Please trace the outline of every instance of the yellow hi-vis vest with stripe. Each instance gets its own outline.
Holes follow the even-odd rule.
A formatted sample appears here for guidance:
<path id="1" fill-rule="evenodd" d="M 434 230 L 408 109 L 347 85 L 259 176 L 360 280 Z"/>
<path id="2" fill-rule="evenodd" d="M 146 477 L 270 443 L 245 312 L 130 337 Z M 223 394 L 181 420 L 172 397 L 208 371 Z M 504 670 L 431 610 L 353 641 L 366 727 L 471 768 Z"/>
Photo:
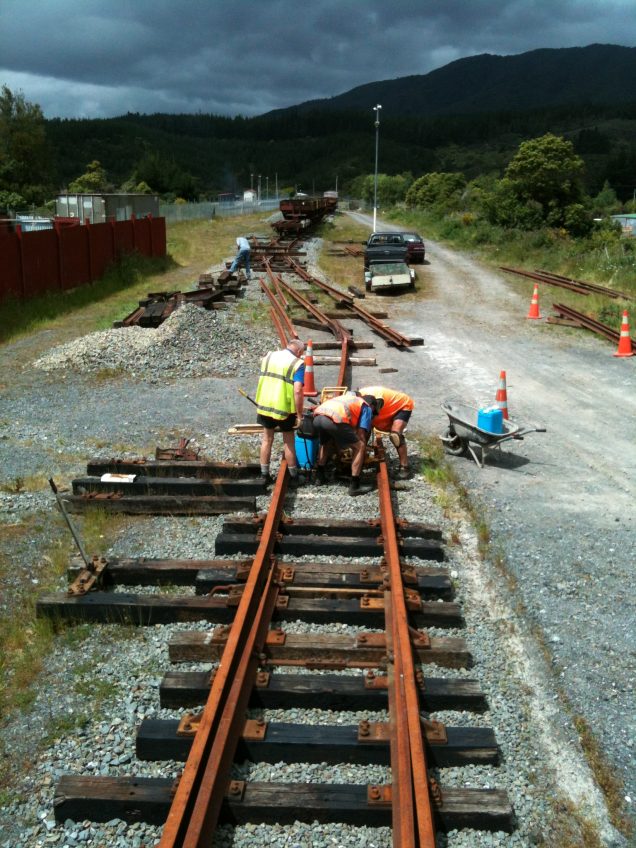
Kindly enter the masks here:
<path id="1" fill-rule="evenodd" d="M 293 381 L 294 373 L 303 364 L 303 360 L 297 357 L 289 350 L 270 352 L 261 360 L 261 368 L 259 381 L 256 394 L 257 413 L 276 419 L 283 420 L 296 411 L 294 398 Z"/>

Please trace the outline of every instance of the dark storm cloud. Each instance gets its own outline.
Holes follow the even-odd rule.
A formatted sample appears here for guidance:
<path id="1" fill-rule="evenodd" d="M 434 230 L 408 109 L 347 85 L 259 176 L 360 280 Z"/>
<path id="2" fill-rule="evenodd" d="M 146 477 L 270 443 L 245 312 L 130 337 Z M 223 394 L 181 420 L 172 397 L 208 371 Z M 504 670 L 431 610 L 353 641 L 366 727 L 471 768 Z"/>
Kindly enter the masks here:
<path id="1" fill-rule="evenodd" d="M 128 111 L 204 112 L 251 115 L 313 99 L 333 96 L 367 82 L 425 73 L 458 58 L 483 53 L 513 54 L 542 47 L 581 46 L 597 42 L 633 46 L 636 42 L 636 20 L 630 0 L 483 0 L 313 0 L 132 0 L 0 0 L 0 81 L 41 105 L 47 116 L 113 116 Z"/>

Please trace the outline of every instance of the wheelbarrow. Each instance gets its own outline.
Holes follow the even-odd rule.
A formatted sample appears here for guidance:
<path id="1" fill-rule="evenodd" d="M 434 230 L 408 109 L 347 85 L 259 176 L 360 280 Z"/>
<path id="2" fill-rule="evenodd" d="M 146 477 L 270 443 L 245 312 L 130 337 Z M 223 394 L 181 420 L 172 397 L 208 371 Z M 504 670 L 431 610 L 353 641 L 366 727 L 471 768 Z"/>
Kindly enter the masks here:
<path id="1" fill-rule="evenodd" d="M 489 451 L 500 447 L 503 442 L 514 439 L 522 440 L 524 435 L 531 432 L 545 432 L 545 427 L 531 427 L 523 428 L 509 420 L 503 418 L 503 433 L 494 433 L 477 427 L 478 409 L 468 405 L 451 401 L 447 401 L 440 405 L 449 417 L 449 424 L 444 433 L 440 436 L 446 453 L 457 456 L 469 454 L 480 468 L 484 468 L 484 463 Z M 476 452 L 475 447 L 479 447 L 480 451 Z"/>

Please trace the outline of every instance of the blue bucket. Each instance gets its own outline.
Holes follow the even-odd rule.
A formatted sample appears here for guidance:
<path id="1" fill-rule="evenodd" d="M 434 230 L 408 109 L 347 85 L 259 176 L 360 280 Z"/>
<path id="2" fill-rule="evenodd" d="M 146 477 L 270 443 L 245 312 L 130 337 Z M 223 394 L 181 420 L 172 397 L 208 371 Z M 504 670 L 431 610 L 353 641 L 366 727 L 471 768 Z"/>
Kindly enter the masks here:
<path id="1" fill-rule="evenodd" d="M 299 468 L 307 470 L 314 468 L 316 463 L 318 450 L 318 438 L 311 438 L 295 434 L 295 451 Z"/>
<path id="2" fill-rule="evenodd" d="M 501 408 L 497 407 L 491 407 L 478 410 L 477 427 L 487 432 L 495 434 L 503 434 L 503 412 Z"/>

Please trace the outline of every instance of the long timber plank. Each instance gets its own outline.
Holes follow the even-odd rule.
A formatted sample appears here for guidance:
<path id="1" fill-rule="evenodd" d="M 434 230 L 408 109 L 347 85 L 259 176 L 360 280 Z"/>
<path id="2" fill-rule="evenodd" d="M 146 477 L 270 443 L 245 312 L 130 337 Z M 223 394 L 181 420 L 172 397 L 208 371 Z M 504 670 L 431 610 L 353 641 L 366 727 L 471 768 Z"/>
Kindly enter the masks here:
<path id="1" fill-rule="evenodd" d="M 90 460 L 87 464 L 87 475 L 94 477 L 107 473 L 142 474 L 148 477 L 163 477 L 176 478 L 181 477 L 237 479 L 259 478 L 261 466 L 257 463 L 237 464 L 223 462 L 211 462 L 200 460 L 158 460 L 136 459 L 132 460 L 120 459 L 101 459 L 97 458 Z"/>
<path id="2" fill-rule="evenodd" d="M 391 825 L 391 806 L 367 803 L 367 785 L 248 783 L 241 798 L 225 799 L 219 822 L 236 824 L 261 823 L 290 824 L 297 820 L 303 821 L 338 822 L 361 826 L 378 827 Z M 81 777 L 67 774 L 58 781 L 54 800 L 55 818 L 58 824 L 68 819 L 80 822 L 86 820 L 102 822 L 117 818 L 129 823 L 142 822 L 158 825 L 165 823 L 171 805 L 174 782 L 169 778 L 125 777 Z M 441 807 L 433 807 L 437 828 L 447 831 L 468 827 L 478 830 L 512 832 L 514 823 L 513 811 L 505 791 L 490 789 L 459 789 L 442 787 L 443 803 Z"/>
<path id="3" fill-rule="evenodd" d="M 92 592 L 82 596 L 59 594 L 43 596 L 37 602 L 37 614 L 67 620 L 112 622 L 119 621 L 142 625 L 201 620 L 220 623 L 229 623 L 234 619 L 235 607 L 227 605 L 227 596 L 179 596 L 141 595 L 129 593 Z M 276 608 L 273 621 L 292 621 L 301 619 L 307 622 L 327 624 L 336 621 L 358 625 L 371 624 L 385 618 L 382 606 L 365 608 L 361 599 L 291 598 L 287 606 Z M 419 610 L 411 613 L 413 622 L 418 625 L 444 627 L 458 627 L 463 625 L 459 604 L 443 601 L 423 601 Z"/>
<path id="4" fill-rule="evenodd" d="M 390 761 L 389 739 L 381 741 L 358 741 L 358 725 L 341 726 L 296 724 L 271 722 L 267 724 L 265 737 L 257 740 L 243 736 L 239 739 L 235 760 L 273 763 L 282 762 L 380 764 L 388 766 Z M 498 764 L 500 752 L 492 729 L 487 727 L 446 727 L 447 741 L 443 743 L 427 741 L 428 760 L 431 766 L 448 767 L 475 764 Z M 144 719 L 138 729 L 136 740 L 136 756 L 142 760 L 165 760 L 186 761 L 194 737 L 177 735 L 179 722 L 175 720 Z"/>
<path id="5" fill-rule="evenodd" d="M 239 512 L 254 512 L 256 505 L 256 499 L 247 497 L 215 496 L 187 496 L 149 495 L 129 496 L 114 494 L 71 495 L 64 493 L 63 498 L 68 512 L 82 514 L 97 509 L 108 512 L 136 515 L 146 514 L 155 515 L 218 515 Z"/>
<path id="6" fill-rule="evenodd" d="M 389 690 L 365 685 L 365 676 L 361 674 L 347 676 L 332 674 L 297 674 L 271 673 L 265 685 L 253 687 L 249 707 L 268 709 L 306 709 L 315 708 L 329 710 L 387 710 Z M 432 678 L 426 677 L 420 690 L 421 709 L 431 712 L 442 710 L 458 710 L 483 711 L 488 707 L 485 696 L 475 679 Z M 211 674 L 206 671 L 185 672 L 170 670 L 164 676 L 159 689 L 161 708 L 192 708 L 206 703 L 211 687 Z"/>
<path id="7" fill-rule="evenodd" d="M 271 665 L 295 664 L 315 668 L 361 667 L 366 666 L 381 667 L 385 662 L 386 647 L 360 643 L 356 637 L 338 634 L 299 634 L 287 633 L 283 644 L 267 644 L 265 652 Z M 226 642 L 214 640 L 213 632 L 185 631 L 174 635 L 169 644 L 169 658 L 171 662 L 209 662 L 219 660 Z M 413 646 L 414 653 L 420 663 L 434 663 L 440 666 L 452 668 L 471 668 L 474 661 L 464 639 L 453 637 L 430 637 L 430 647 Z"/>
<path id="8" fill-rule="evenodd" d="M 357 536 L 283 535 L 275 544 L 274 552 L 287 556 L 316 555 L 367 557 L 382 557 L 382 548 L 377 539 Z M 254 554 L 260 542 L 255 534 L 238 534 L 226 533 L 224 529 L 215 539 L 215 551 L 216 555 L 245 554 Z M 442 544 L 436 540 L 408 538 L 400 542 L 400 555 L 422 559 L 442 561 L 446 558 Z"/>
<path id="9" fill-rule="evenodd" d="M 72 481 L 73 494 L 78 495 L 89 493 L 124 493 L 128 496 L 155 495 L 197 496 L 226 495 L 248 497 L 255 497 L 265 493 L 266 487 L 261 479 L 240 479 L 224 478 L 204 479 L 189 477 L 155 477 L 138 474 L 134 482 L 110 481 L 103 481 L 98 477 L 89 477 L 77 478 Z"/>

